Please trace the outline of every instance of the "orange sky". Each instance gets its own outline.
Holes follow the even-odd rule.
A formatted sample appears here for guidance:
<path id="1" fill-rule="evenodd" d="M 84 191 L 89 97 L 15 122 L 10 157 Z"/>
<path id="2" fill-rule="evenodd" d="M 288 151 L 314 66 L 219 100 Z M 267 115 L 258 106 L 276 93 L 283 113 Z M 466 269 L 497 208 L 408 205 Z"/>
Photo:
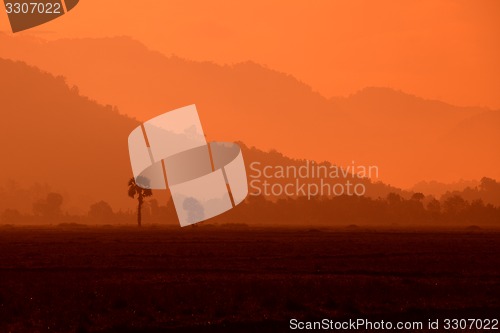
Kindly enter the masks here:
<path id="1" fill-rule="evenodd" d="M 326 96 L 346 95 L 366 86 L 387 86 L 428 98 L 433 98 L 459 105 L 481 105 L 500 109 L 500 1 L 417 0 L 413 1 L 335 1 L 331 0 L 299 1 L 225 1 L 221 0 L 201 1 L 172 1 L 144 0 L 137 2 L 118 0 L 81 0 L 79 5 L 66 16 L 24 33 L 35 34 L 45 38 L 114 36 L 125 35 L 134 37 L 147 45 L 168 55 L 173 53 L 192 60 L 208 60 L 220 63 L 230 63 L 252 60 L 295 76 Z M 9 31 L 6 14 L 0 14 L 0 30 Z"/>

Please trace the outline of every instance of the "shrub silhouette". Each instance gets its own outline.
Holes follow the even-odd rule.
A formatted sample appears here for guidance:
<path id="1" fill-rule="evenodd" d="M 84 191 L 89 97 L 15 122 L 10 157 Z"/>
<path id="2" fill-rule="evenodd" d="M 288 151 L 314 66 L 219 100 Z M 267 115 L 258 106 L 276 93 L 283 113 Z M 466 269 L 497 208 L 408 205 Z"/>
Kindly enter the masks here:
<path id="1" fill-rule="evenodd" d="M 36 216 L 41 216 L 45 218 L 56 218 L 62 214 L 61 207 L 63 202 L 63 198 L 61 194 L 57 193 L 48 193 L 46 199 L 41 199 L 34 203 L 33 207 L 33 211 Z"/>
<path id="2" fill-rule="evenodd" d="M 90 206 L 88 216 L 93 219 L 99 221 L 108 221 L 112 219 L 114 214 L 113 215 L 113 211 L 111 207 L 108 203 L 104 201 L 100 201 Z"/>

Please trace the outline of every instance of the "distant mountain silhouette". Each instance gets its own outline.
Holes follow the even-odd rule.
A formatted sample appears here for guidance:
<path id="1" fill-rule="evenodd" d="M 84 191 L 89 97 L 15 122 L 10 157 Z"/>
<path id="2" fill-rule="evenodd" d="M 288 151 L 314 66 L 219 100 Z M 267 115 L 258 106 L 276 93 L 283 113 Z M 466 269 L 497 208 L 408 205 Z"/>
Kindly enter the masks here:
<path id="1" fill-rule="evenodd" d="M 327 99 L 293 77 L 251 62 L 222 66 L 207 62 L 194 62 L 148 50 L 144 45 L 127 37 L 65 40 L 48 42 L 22 37 L 10 37 L 0 34 L 0 56 L 15 59 L 21 59 L 53 73 L 67 77 L 70 84 L 77 84 L 83 94 L 97 99 L 100 103 L 115 105 L 125 114 L 143 120 L 171 109 L 194 103 L 198 105 L 205 131 L 211 140 L 241 141 L 264 150 L 275 148 L 290 157 L 332 161 L 344 166 L 354 160 L 358 164 L 379 165 L 381 179 L 397 186 L 409 187 L 422 180 L 452 182 L 462 179 L 479 179 L 484 176 L 500 179 L 500 157 L 498 153 L 498 121 L 500 112 L 486 109 L 457 107 L 438 101 L 427 100 L 387 88 L 368 88 L 348 97 Z"/>
<path id="2" fill-rule="evenodd" d="M 129 201 L 124 194 L 127 180 L 131 173 L 128 157 L 127 140 L 128 133 L 137 126 L 137 121 L 119 114 L 110 107 L 105 107 L 79 95 L 76 88 L 70 89 L 62 77 L 55 77 L 23 63 L 0 59 L 0 72 L 2 76 L 0 83 L 0 107 L 2 111 L 2 121 L 0 121 L 0 136 L 2 143 L 2 161 L 0 185 L 10 180 L 17 182 L 21 186 L 29 186 L 34 183 L 47 184 L 54 190 L 64 194 L 66 206 L 85 212 L 89 205 L 101 199 L 121 208 L 129 206 Z"/>
<path id="3" fill-rule="evenodd" d="M 2 75 L 0 82 L 0 105 L 3 117 L 0 123 L 0 137 L 3 149 L 2 172 L 0 176 L 0 211 L 13 208 L 22 211 L 30 211 L 34 197 L 28 190 L 12 190 L 11 195 L 5 184 L 16 184 L 9 187 L 29 188 L 35 183 L 46 184 L 54 191 L 62 193 L 64 197 L 65 209 L 81 213 L 87 212 L 89 205 L 103 200 L 109 203 L 115 210 L 135 207 L 135 202 L 126 196 L 127 181 L 131 176 L 127 145 L 127 138 L 132 129 L 139 125 L 138 121 L 122 114 L 110 106 L 103 106 L 88 98 L 80 95 L 76 87 L 70 88 L 63 77 L 57 77 L 21 62 L 16 62 L 0 58 L 0 71 Z M 267 152 L 254 148 L 248 148 L 244 143 L 240 143 L 250 177 L 251 173 L 249 165 L 253 162 L 260 162 L 262 166 L 303 166 L 306 160 L 295 160 L 275 151 Z M 390 192 L 405 194 L 399 189 L 379 183 L 373 184 L 367 180 L 363 180 L 367 187 L 367 195 L 374 197 L 384 197 Z M 43 196 L 49 189 L 41 185 L 35 188 Z M 161 194 L 166 191 L 155 191 L 155 198 L 161 202 Z M 281 181 L 291 181 L 294 179 L 285 179 Z"/>
<path id="4" fill-rule="evenodd" d="M 447 192 L 457 191 L 461 191 L 468 187 L 474 188 L 479 185 L 479 181 L 473 180 L 468 181 L 464 180 L 460 180 L 460 181 L 448 184 L 435 181 L 423 181 L 419 182 L 412 187 L 411 191 L 415 192 L 419 192 L 435 196 L 437 199 Z"/>

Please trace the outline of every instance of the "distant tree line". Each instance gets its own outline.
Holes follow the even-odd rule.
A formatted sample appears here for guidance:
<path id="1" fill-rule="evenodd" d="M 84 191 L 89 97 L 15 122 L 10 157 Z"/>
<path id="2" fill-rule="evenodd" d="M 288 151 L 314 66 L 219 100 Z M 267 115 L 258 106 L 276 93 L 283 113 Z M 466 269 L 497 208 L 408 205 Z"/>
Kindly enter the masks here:
<path id="1" fill-rule="evenodd" d="M 500 227 L 500 206 L 484 202 L 482 198 L 488 198 L 490 202 L 500 197 L 500 184 L 494 180 L 484 177 L 476 189 L 467 188 L 461 192 L 450 192 L 438 199 L 415 192 L 409 199 L 398 193 L 390 193 L 384 198 L 375 198 L 352 196 L 324 197 L 315 197 L 310 200 L 304 197 L 269 200 L 262 196 L 248 196 L 244 202 L 226 213 L 204 222 L 204 224 L 219 224 L 277 226 L 289 225 L 334 226 L 350 225 L 369 226 L 473 226 L 471 225 Z M 50 192 L 45 198 L 34 201 L 31 214 L 23 214 L 15 209 L 6 209 L 0 212 L 0 224 L 87 224 L 91 225 L 116 224 L 136 224 L 139 210 L 142 219 L 146 224 L 171 225 L 178 225 L 176 213 L 171 198 L 165 205 L 161 205 L 156 198 L 147 198 L 154 194 L 150 191 L 140 192 L 134 183 L 129 182 L 128 195 L 137 199 L 139 204 L 137 211 L 115 212 L 107 202 L 101 200 L 91 205 L 87 214 L 81 215 L 70 215 L 61 211 L 64 199 L 61 194 Z"/>
<path id="2" fill-rule="evenodd" d="M 452 195 L 441 201 L 431 198 L 426 198 L 420 193 L 415 193 L 410 199 L 406 199 L 395 193 L 390 193 L 385 199 L 372 199 L 367 197 L 347 196 L 342 196 L 330 198 L 318 198 L 310 201 L 305 198 L 291 199 L 281 199 L 275 202 L 269 201 L 262 197 L 251 197 L 239 207 L 218 218 L 226 223 L 232 221 L 250 224 L 281 225 L 287 224 L 294 225 L 304 224 L 311 225 L 330 225 L 335 226 L 348 225 L 371 226 L 461 226 L 465 225 L 500 226 L 500 207 L 496 207 L 490 204 L 484 204 L 481 200 L 467 201 L 458 195 Z"/>

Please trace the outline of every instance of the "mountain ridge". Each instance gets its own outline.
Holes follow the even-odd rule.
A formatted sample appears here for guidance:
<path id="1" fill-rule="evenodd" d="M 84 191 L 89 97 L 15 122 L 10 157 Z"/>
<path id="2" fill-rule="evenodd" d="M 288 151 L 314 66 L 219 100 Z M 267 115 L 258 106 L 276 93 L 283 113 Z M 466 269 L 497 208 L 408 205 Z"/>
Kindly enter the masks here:
<path id="1" fill-rule="evenodd" d="M 369 88 L 347 97 L 327 99 L 302 82 L 291 76 L 252 62 L 221 66 L 213 63 L 191 61 L 149 50 L 146 46 L 128 37 L 96 39 L 63 40 L 35 43 L 5 36 L 0 38 L 0 44 L 7 46 L 0 49 L 0 55 L 26 61 L 52 73 L 66 76 L 71 84 L 76 84 L 84 95 L 91 96 L 103 104 L 117 105 L 122 112 L 143 121 L 169 110 L 189 104 L 197 104 L 205 131 L 211 140 L 241 141 L 264 150 L 276 149 L 291 157 L 315 160 L 333 160 L 340 164 L 349 164 L 353 160 L 360 164 L 381 166 L 381 180 L 402 187 L 410 187 L 421 180 L 436 180 L 444 182 L 453 182 L 459 179 L 479 179 L 484 176 L 500 179 L 500 159 L 493 156 L 495 142 L 485 145 L 481 140 L 485 130 L 496 140 L 492 129 L 498 122 L 477 126 L 467 136 L 471 141 L 467 148 L 461 150 L 453 142 L 460 141 L 463 132 L 456 126 L 479 114 L 498 111 L 474 107 L 462 108 L 438 101 L 427 100 L 389 88 Z M 490 162 L 476 165 L 472 162 L 479 156 L 479 160 Z"/>
<path id="2" fill-rule="evenodd" d="M 135 209 L 136 202 L 128 197 L 126 191 L 128 179 L 132 176 L 128 154 L 127 139 L 130 132 L 140 124 L 137 120 L 118 112 L 116 108 L 101 105 L 87 97 L 81 95 L 76 87 L 69 87 L 64 78 L 55 76 L 38 68 L 20 61 L 13 61 L 0 58 L 0 70 L 6 80 L 0 80 L 0 99 L 2 103 L 3 120 L 0 124 L 0 140 L 10 143 L 4 146 L 4 154 L 9 157 L 2 164 L 2 172 L 0 176 L 0 211 L 7 209 L 15 209 L 22 212 L 31 212 L 32 203 L 53 190 L 64 195 L 64 209 L 70 213 L 79 214 L 85 213 L 90 205 L 103 200 L 108 203 L 116 210 L 130 210 Z M 257 161 L 266 165 L 290 165 L 299 166 L 305 163 L 305 159 L 292 159 L 274 150 L 266 152 L 240 142 L 248 172 L 250 163 Z M 361 181 L 368 187 L 367 195 L 374 197 L 384 197 L 390 192 L 404 193 L 399 189 L 365 179 Z M 155 191 L 155 200 L 167 202 L 167 191 Z M 307 181 L 313 183 L 317 180 Z"/>

